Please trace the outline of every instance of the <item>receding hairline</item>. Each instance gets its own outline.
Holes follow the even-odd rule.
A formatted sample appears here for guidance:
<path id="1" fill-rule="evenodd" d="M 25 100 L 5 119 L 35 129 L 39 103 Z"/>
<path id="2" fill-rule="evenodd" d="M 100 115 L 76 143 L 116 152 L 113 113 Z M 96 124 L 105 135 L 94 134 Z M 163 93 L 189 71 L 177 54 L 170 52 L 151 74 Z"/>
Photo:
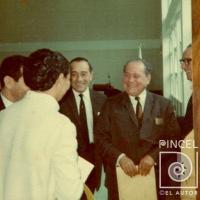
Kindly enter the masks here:
<path id="1" fill-rule="evenodd" d="M 123 72 L 126 72 L 126 68 L 129 64 L 134 63 L 141 63 L 144 67 L 144 71 L 146 75 L 151 74 L 152 69 L 149 63 L 148 64 L 145 60 L 141 59 L 133 59 L 135 60 L 130 60 L 125 64 L 123 68 Z"/>
<path id="2" fill-rule="evenodd" d="M 89 62 L 85 60 L 74 60 L 70 62 L 70 69 L 72 72 L 73 64 L 76 63 L 85 62 L 87 64 L 89 72 L 91 73 L 93 70 Z"/>
<path id="3" fill-rule="evenodd" d="M 89 71 L 92 72 L 93 70 L 93 68 L 91 64 L 87 58 L 83 57 L 77 57 L 73 59 L 70 61 L 70 67 L 71 69 L 71 64 L 75 62 L 80 62 L 84 61 L 88 64 L 89 68 Z"/>

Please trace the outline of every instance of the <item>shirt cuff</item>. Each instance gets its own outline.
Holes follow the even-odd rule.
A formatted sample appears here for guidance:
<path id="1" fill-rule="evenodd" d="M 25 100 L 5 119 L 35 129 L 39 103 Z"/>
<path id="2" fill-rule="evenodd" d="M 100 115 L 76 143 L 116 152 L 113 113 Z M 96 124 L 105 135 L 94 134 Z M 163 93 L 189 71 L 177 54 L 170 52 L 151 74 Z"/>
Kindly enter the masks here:
<path id="1" fill-rule="evenodd" d="M 123 153 L 121 153 L 118 157 L 116 163 L 116 167 L 120 166 L 119 163 L 120 159 L 124 156 L 126 155 Z"/>

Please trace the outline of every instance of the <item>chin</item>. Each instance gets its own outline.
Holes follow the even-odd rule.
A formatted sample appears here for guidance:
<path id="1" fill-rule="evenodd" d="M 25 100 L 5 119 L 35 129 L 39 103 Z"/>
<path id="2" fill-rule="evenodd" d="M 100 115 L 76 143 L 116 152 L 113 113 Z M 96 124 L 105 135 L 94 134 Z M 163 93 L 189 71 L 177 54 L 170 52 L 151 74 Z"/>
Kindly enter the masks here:
<path id="1" fill-rule="evenodd" d="M 192 81 L 192 77 L 191 74 L 187 74 L 187 79 L 190 81 Z"/>
<path id="2" fill-rule="evenodd" d="M 77 88 L 76 91 L 81 93 L 85 91 L 87 89 L 85 88 Z"/>

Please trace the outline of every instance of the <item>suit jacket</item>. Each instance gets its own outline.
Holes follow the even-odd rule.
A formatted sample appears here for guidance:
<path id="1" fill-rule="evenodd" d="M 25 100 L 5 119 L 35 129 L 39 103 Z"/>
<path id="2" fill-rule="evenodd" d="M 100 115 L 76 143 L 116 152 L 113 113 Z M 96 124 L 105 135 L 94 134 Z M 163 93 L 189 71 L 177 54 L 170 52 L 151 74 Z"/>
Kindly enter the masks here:
<path id="1" fill-rule="evenodd" d="M 24 98 L 0 112 L 0 195 L 0 199 L 8 200 L 53 200 L 57 199 L 62 200 L 71 199 L 78 200 L 82 194 L 83 188 L 80 172 L 77 161 L 78 155 L 76 150 L 77 148 L 76 134 L 75 127 L 67 117 L 58 112 L 59 106 L 56 100 L 52 97 L 46 94 L 28 91 Z"/>
<path id="2" fill-rule="evenodd" d="M 1 96 L 0 97 L 0 111 L 4 109 L 5 109 L 4 103 L 3 102 Z"/>
<path id="3" fill-rule="evenodd" d="M 74 95 L 72 90 L 70 89 L 63 98 L 60 103 L 60 112 L 64 114 L 71 119 L 71 120 L 75 125 L 77 130 L 78 150 L 79 155 L 91 162 L 91 155 L 95 159 L 93 163 L 95 165 L 96 171 L 96 185 L 97 189 L 100 185 L 101 173 L 101 167 L 102 163 L 99 155 L 95 147 L 94 151 L 90 149 L 88 151 L 88 145 L 85 141 L 81 131 L 81 125 L 79 119 L 79 117 Z M 96 125 L 97 119 L 100 113 L 101 109 L 102 106 L 105 101 L 106 97 L 98 92 L 90 90 L 90 94 L 93 112 L 93 116 L 94 130 Z"/>
<path id="4" fill-rule="evenodd" d="M 112 199 L 118 200 L 118 196 L 116 174 L 116 164 L 118 156 L 122 153 L 124 153 L 133 160 L 135 164 L 139 163 L 142 157 L 148 154 L 152 156 L 156 162 L 158 162 L 159 146 L 158 147 L 159 140 L 169 138 L 173 138 L 177 135 L 179 131 L 179 127 L 176 120 L 173 108 L 169 100 L 161 96 L 148 92 L 145 103 L 143 119 L 142 125 L 140 130 L 139 128 L 136 116 L 128 94 L 125 92 L 118 95 L 107 100 L 103 107 L 102 112 L 97 125 L 96 130 L 96 137 L 95 139 L 102 156 L 106 174 L 106 185 L 108 189 L 112 194 Z"/>
<path id="5" fill-rule="evenodd" d="M 190 133 L 190 132 L 193 128 L 193 109 L 192 96 L 191 96 L 188 102 L 188 103 L 185 116 L 183 117 L 178 117 L 178 121 L 180 125 L 181 129 L 181 139 L 184 139 L 187 134 Z"/>

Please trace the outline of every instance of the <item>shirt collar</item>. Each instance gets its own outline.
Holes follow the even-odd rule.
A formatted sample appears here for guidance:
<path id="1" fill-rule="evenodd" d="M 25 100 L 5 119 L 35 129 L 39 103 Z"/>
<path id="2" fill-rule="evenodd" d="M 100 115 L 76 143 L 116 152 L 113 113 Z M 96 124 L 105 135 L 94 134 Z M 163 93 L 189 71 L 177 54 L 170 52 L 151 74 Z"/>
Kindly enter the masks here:
<path id="1" fill-rule="evenodd" d="M 145 88 L 138 96 L 140 98 L 140 102 L 143 102 L 144 103 L 146 98 L 147 92 Z M 129 96 L 132 102 L 133 99 L 134 101 L 136 96 L 130 96 L 129 94 Z"/>
<path id="2" fill-rule="evenodd" d="M 89 89 L 87 86 L 87 88 L 84 92 L 80 92 L 82 93 L 76 91 L 73 89 L 72 90 L 75 96 L 75 97 L 79 97 L 79 94 L 83 93 L 81 94 L 83 94 L 84 98 L 89 98 L 90 96 Z"/>
<path id="3" fill-rule="evenodd" d="M 1 97 L 5 107 L 7 108 L 9 106 L 13 104 L 13 102 L 9 100 L 1 93 L 0 94 Z"/>

